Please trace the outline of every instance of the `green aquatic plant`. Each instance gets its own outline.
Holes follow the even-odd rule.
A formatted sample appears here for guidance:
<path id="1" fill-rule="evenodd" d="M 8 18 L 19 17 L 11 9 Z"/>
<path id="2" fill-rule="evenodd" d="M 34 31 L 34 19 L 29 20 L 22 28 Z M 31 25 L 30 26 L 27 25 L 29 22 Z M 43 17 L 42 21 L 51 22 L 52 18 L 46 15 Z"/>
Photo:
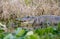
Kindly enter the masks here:
<path id="1" fill-rule="evenodd" d="M 14 30 L 15 31 L 11 33 L 9 32 L 4 32 L 4 31 L 3 29 L 2 31 L 0 27 L 0 39 L 60 39 L 60 29 L 59 31 L 60 27 L 60 23 L 59 22 L 58 26 L 54 27 L 53 26 L 49 26 L 45 28 L 39 28 L 34 30 L 30 30 L 19 27 L 18 27 Z"/>

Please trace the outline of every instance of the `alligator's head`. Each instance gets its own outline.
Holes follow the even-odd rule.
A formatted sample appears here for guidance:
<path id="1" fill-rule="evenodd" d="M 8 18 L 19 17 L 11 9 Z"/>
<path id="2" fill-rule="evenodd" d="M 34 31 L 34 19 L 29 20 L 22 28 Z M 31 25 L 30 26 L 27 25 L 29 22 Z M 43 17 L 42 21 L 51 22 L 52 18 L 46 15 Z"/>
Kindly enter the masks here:
<path id="1" fill-rule="evenodd" d="M 22 26 L 32 26 L 32 25 L 34 21 L 34 18 L 36 17 L 29 16 L 28 17 L 24 17 L 20 19 L 21 25 Z"/>

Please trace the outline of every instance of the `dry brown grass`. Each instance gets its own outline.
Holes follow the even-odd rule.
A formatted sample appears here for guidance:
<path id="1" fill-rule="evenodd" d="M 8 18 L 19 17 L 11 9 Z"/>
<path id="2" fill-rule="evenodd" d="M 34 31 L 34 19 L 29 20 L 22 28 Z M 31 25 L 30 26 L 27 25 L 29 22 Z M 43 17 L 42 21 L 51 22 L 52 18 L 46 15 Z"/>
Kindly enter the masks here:
<path id="1" fill-rule="evenodd" d="M 27 6 L 24 0 L 2 0 L 0 1 L 0 5 L 1 5 L 2 2 L 2 6 L 0 6 L 1 8 L 0 8 L 0 13 L 2 11 L 4 12 L 0 15 L 1 16 L 1 18 L 7 19 L 7 18 L 9 19 L 10 18 L 12 17 L 12 18 L 16 18 L 16 17 L 24 17 L 24 16 L 40 16 L 40 15 L 60 15 L 60 0 L 32 0 L 30 3 L 28 2 L 29 4 Z M 1 1 L 3 1 L 1 2 Z M 2 7 L 3 6 L 3 7 Z"/>

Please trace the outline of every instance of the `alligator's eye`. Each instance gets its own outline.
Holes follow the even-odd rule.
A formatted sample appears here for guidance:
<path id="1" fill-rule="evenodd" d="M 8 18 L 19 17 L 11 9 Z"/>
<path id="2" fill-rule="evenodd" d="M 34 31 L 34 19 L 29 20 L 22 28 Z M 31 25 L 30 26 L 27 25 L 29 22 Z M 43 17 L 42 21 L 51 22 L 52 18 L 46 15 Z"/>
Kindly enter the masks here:
<path id="1" fill-rule="evenodd" d="M 48 25 L 50 25 L 50 23 L 45 23 Z"/>

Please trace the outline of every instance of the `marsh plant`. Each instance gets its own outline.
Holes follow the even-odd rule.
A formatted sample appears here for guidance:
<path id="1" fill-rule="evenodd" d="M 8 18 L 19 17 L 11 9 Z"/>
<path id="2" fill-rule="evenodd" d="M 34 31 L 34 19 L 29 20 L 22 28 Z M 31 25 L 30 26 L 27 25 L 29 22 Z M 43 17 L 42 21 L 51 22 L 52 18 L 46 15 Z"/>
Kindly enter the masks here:
<path id="1" fill-rule="evenodd" d="M 20 28 L 19 27 L 15 29 L 15 31 L 11 33 L 7 32 L 5 33 L 1 33 L 5 31 L 1 30 L 0 31 L 0 39 L 60 39 L 60 22 L 57 27 L 54 27 L 50 26 L 46 28 L 40 28 L 33 30 L 31 30 Z"/>
<path id="2" fill-rule="evenodd" d="M 27 16 L 34 16 L 47 15 L 60 15 L 59 12 L 60 14 L 60 7 L 59 3 L 60 5 L 60 0 L 0 0 L 0 14 L 1 12 L 0 17 L 5 19 L 9 19 L 11 16 L 12 15 L 14 14 L 13 18 L 14 17 L 16 16 L 17 18 Z"/>

